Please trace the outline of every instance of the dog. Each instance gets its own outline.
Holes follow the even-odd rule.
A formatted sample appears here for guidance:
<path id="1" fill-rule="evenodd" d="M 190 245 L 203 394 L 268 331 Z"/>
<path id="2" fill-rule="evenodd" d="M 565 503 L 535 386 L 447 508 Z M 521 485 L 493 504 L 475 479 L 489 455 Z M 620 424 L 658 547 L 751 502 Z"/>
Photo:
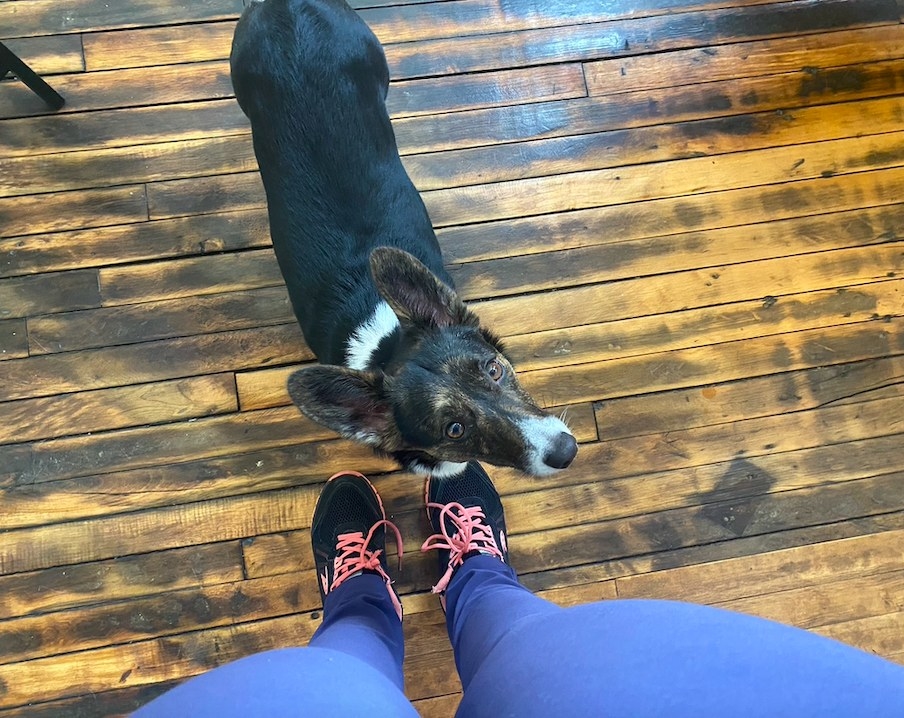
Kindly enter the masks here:
<path id="1" fill-rule="evenodd" d="M 541 477 L 569 467 L 577 452 L 577 442 L 565 422 L 542 411 L 521 386 L 498 338 L 484 327 L 456 294 L 423 202 L 402 165 L 386 106 L 389 72 L 381 43 L 345 0 L 259 0 L 248 4 L 235 29 L 230 60 L 232 82 L 240 107 L 250 120 L 254 147 L 266 194 L 272 243 L 298 322 L 320 365 L 301 368 L 288 378 L 288 392 L 302 414 L 350 439 L 367 444 L 413 473 L 445 478 L 462 472 L 470 459 L 511 467 Z"/>

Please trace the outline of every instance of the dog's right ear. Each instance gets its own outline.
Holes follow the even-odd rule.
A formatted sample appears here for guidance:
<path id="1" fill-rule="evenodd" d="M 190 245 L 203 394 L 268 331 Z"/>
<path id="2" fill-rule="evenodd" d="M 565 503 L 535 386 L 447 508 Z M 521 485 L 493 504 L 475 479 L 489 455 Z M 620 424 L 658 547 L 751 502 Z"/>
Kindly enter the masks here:
<path id="1" fill-rule="evenodd" d="M 392 247 L 376 247 L 371 254 L 370 261 L 372 274 L 378 291 L 399 317 L 407 319 L 420 326 L 441 328 L 456 325 L 479 326 L 479 320 L 466 306 L 451 287 L 442 282 L 422 263 L 408 252 Z"/>
<path id="2" fill-rule="evenodd" d="M 342 367 L 318 365 L 297 370 L 288 378 L 288 391 L 294 403 L 304 415 L 316 422 L 336 431 L 343 437 L 374 446 L 380 445 L 390 426 L 391 409 L 382 392 L 382 380 L 378 374 L 353 370 Z"/>

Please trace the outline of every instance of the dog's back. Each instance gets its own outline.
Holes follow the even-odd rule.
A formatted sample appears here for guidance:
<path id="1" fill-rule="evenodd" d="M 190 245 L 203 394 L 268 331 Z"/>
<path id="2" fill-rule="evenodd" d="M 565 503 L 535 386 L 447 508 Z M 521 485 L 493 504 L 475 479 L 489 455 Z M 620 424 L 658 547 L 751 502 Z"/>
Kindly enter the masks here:
<path id="1" fill-rule="evenodd" d="M 396 246 L 414 255 L 451 286 L 424 204 L 402 167 L 384 100 L 388 86 L 388 70 L 383 50 L 373 32 L 343 0 L 267 0 L 250 4 L 236 29 L 231 56 L 232 80 L 240 106 L 251 121 L 255 148 L 267 196 L 273 244 L 296 314 L 309 344 L 322 363 L 343 364 L 345 343 L 350 334 L 370 316 L 380 299 L 369 275 L 369 251 L 379 245 Z"/>

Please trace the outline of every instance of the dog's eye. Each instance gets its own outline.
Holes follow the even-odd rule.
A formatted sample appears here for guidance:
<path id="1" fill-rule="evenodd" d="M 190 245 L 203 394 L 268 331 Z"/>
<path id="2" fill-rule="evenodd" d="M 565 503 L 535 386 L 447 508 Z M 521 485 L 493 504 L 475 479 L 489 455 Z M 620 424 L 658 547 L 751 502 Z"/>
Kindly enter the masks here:
<path id="1" fill-rule="evenodd" d="M 465 426 L 460 422 L 450 422 L 446 427 L 445 431 L 447 436 L 451 439 L 456 440 L 462 438 L 465 432 Z"/>
<path id="2" fill-rule="evenodd" d="M 494 359 L 489 361 L 486 367 L 487 375 L 495 382 L 499 382 L 505 375 L 505 367 L 497 360 Z"/>

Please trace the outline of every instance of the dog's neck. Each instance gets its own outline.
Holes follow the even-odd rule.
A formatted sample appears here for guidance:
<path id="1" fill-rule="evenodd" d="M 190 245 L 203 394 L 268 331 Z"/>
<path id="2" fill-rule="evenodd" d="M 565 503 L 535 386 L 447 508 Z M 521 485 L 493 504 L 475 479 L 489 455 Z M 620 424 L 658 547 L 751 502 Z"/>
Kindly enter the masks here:
<path id="1" fill-rule="evenodd" d="M 415 451 L 392 452 L 391 456 L 408 471 L 415 474 L 440 479 L 448 479 L 462 474 L 467 467 L 467 462 L 454 462 L 437 460 L 423 452 Z"/>
<path id="2" fill-rule="evenodd" d="M 348 339 L 346 354 L 346 364 L 349 368 L 363 371 L 372 368 L 374 356 L 383 341 L 401 329 L 398 317 L 388 304 L 380 300 L 371 316 L 359 326 Z"/>

